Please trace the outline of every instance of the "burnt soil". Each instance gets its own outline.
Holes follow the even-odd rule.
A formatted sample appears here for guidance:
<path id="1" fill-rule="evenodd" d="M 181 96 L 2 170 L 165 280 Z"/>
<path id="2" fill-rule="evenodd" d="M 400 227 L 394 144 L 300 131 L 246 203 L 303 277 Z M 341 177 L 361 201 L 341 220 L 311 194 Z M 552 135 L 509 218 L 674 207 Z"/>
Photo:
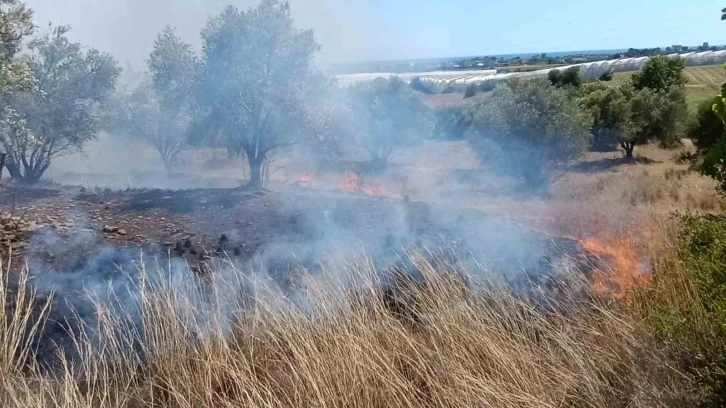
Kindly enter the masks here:
<path id="1" fill-rule="evenodd" d="M 426 204 L 331 193 L 301 188 L 282 192 L 253 192 L 242 189 L 218 189 L 172 190 L 152 189 L 116 191 L 46 184 L 31 187 L 6 184 L 0 189 L 0 216 L 21 226 L 0 230 L 2 255 L 42 263 L 60 272 L 77 269 L 102 246 L 126 248 L 185 259 L 192 267 L 198 268 L 215 256 L 248 261 L 265 253 L 295 253 L 296 257 L 318 257 L 333 246 L 344 251 L 354 249 L 353 242 L 359 243 L 366 252 L 394 259 L 398 253 L 386 250 L 415 245 L 426 248 L 459 247 L 464 257 L 498 270 L 524 271 L 528 274 L 542 274 L 558 258 L 579 253 L 576 241 L 547 237 L 509 221 L 479 213 Z M 79 234 L 93 239 L 78 239 Z"/>

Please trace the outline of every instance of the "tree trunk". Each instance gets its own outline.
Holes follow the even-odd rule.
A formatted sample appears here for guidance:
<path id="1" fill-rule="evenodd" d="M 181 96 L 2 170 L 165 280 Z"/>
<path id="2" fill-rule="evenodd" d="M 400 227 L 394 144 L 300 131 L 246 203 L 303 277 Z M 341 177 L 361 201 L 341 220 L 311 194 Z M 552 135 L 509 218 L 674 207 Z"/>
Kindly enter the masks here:
<path id="1" fill-rule="evenodd" d="M 166 155 L 162 154 L 161 157 L 165 172 L 167 175 L 171 173 L 173 169 L 174 165 L 174 159 L 168 155 Z"/>
<path id="2" fill-rule="evenodd" d="M 20 181 L 23 181 L 24 178 L 22 172 L 18 163 L 12 160 L 8 160 L 10 161 L 7 161 L 6 166 L 10 175 L 12 179 Z"/>
<path id="3" fill-rule="evenodd" d="M 632 144 L 628 144 L 626 148 L 625 147 L 626 154 L 626 158 L 631 159 L 635 156 L 633 156 L 634 147 L 636 147 Z"/>
<path id="4" fill-rule="evenodd" d="M 635 143 L 629 142 L 620 142 L 621 146 L 624 150 L 626 154 L 625 158 L 630 159 L 634 158 L 633 153 L 635 147 Z"/>
<path id="5" fill-rule="evenodd" d="M 19 181 L 28 184 L 34 184 L 39 182 L 42 178 L 49 166 L 49 162 L 41 166 L 38 162 L 35 166 L 28 164 L 22 163 L 22 165 L 11 159 L 7 161 L 5 165 L 13 180 Z"/>
<path id="6" fill-rule="evenodd" d="M 247 186 L 253 189 L 258 190 L 262 188 L 262 164 L 265 160 L 258 157 L 257 159 L 249 156 L 248 154 L 248 159 L 250 170 L 250 180 Z"/>
<path id="7" fill-rule="evenodd" d="M 5 153 L 0 153 L 0 179 L 2 179 L 2 174 L 6 164 L 7 154 Z"/>
<path id="8" fill-rule="evenodd" d="M 23 179 L 26 184 L 31 184 L 29 185 L 35 184 L 41 180 L 43 173 L 42 171 L 35 172 L 33 171 L 29 171 L 31 172 L 26 172 L 26 174 L 24 178 Z"/>

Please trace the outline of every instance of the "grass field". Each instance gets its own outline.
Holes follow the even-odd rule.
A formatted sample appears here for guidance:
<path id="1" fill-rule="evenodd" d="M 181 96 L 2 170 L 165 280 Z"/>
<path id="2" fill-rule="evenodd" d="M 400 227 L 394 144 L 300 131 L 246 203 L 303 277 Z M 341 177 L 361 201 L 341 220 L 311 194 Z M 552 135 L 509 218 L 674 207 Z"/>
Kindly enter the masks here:
<path id="1" fill-rule="evenodd" d="M 709 66 L 687 67 L 684 71 L 686 77 L 688 81 L 686 85 L 686 97 L 690 109 L 694 109 L 702 100 L 713 98 L 719 91 L 722 84 L 726 82 L 726 72 L 722 66 Z M 614 86 L 618 86 L 628 81 L 634 73 L 630 72 L 628 73 L 616 73 L 610 84 Z"/>
<path id="2" fill-rule="evenodd" d="M 687 67 L 684 72 L 687 79 L 686 90 L 686 97 L 689 109 L 694 110 L 701 101 L 708 99 L 712 99 L 719 91 L 722 84 L 726 82 L 726 72 L 722 66 L 712 66 Z M 451 106 L 457 106 L 461 107 L 472 106 L 485 101 L 492 92 L 481 92 L 472 98 L 464 98 L 464 92 L 454 92 L 456 93 L 427 95 L 423 96 L 426 105 L 432 108 L 437 108 Z M 608 83 L 612 86 L 619 86 L 629 81 L 634 72 L 628 72 L 615 74 L 613 80 Z"/>

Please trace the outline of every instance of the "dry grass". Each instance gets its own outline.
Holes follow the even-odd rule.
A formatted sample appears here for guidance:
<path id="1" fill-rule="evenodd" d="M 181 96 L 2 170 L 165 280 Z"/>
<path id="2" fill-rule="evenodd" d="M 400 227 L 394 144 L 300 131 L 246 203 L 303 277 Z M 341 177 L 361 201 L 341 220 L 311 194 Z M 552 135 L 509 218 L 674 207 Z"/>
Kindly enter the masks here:
<path id="1" fill-rule="evenodd" d="M 719 214 L 723 212 L 724 199 L 718 194 L 716 181 L 689 169 L 689 165 L 678 162 L 679 151 L 661 149 L 655 145 L 636 147 L 637 161 L 629 163 L 622 160 L 622 153 L 588 153 L 581 162 L 553 171 L 549 194 L 545 197 L 526 195 L 520 198 L 488 195 L 486 187 L 476 189 L 484 194 L 473 197 L 467 190 L 459 194 L 439 194 L 439 200 L 452 205 L 476 209 L 484 212 L 514 218 L 547 234 L 584 239 L 594 238 L 604 242 L 624 241 L 635 249 L 646 265 L 654 262 L 669 253 L 676 238 L 675 213 Z M 684 151 L 693 150 L 692 142 L 684 140 Z"/>
<path id="2" fill-rule="evenodd" d="M 143 293 L 143 337 L 132 338 L 129 331 L 112 330 L 123 325 L 123 319 L 100 309 L 105 358 L 100 357 L 87 338 L 77 338 L 81 364 L 67 362 L 54 375 L 42 374 L 30 364 L 28 344 L 22 334 L 28 332 L 32 293 L 9 293 L 6 285 L 0 286 L 0 301 L 18 297 L 20 307 L 0 311 L 0 406 L 6 407 L 389 407 L 619 407 L 690 406 L 691 381 L 673 368 L 663 344 L 653 340 L 639 319 L 664 304 L 689 310 L 698 319 L 698 294 L 676 258 L 674 239 L 677 233 L 671 216 L 675 210 L 717 214 L 723 210 L 713 181 L 689 171 L 687 165 L 676 162 L 675 153 L 647 145 L 637 150 L 641 160 L 633 164 L 617 163 L 618 154 L 589 154 L 580 165 L 557 170 L 547 198 L 452 198 L 460 205 L 524 219 L 547 232 L 575 237 L 626 238 L 665 280 L 626 310 L 619 304 L 591 296 L 579 274 L 563 271 L 564 286 L 558 289 L 558 310 L 547 310 L 496 286 L 485 292 L 475 292 L 454 274 L 454 267 L 435 267 L 416 257 L 417 264 L 428 280 L 428 286 L 404 290 L 408 311 L 420 319 L 414 322 L 392 313 L 367 262 L 360 262 L 344 270 L 329 270 L 323 279 L 303 279 L 296 298 L 306 300 L 305 309 L 295 308 L 276 291 L 263 292 L 256 301 L 230 300 L 214 291 L 203 308 L 170 289 Z M 129 346 L 137 340 L 145 344 L 139 354 Z M 216 281 L 215 290 L 232 286 Z M 359 282 L 353 289 L 347 282 Z M 142 354 L 146 364 L 138 364 Z"/>
<path id="3" fill-rule="evenodd" d="M 592 166 L 596 168 L 603 163 L 612 167 L 590 171 L 578 171 L 568 170 L 557 175 L 551 189 L 550 205 L 556 213 L 558 207 L 566 208 L 567 214 L 562 214 L 556 222 L 564 232 L 578 236 L 593 234 L 616 236 L 628 236 L 642 241 L 643 246 L 652 246 L 654 238 L 665 239 L 660 230 L 667 229 L 674 213 L 684 213 L 717 214 L 722 212 L 723 201 L 717 190 L 717 182 L 689 169 L 689 165 L 677 162 L 677 156 L 674 151 L 661 149 L 653 145 L 637 149 L 638 160 L 633 163 L 618 162 L 620 153 L 602 154 L 590 153 L 586 159 L 584 167 Z M 686 150 L 693 147 L 686 141 Z"/>
<path id="4" fill-rule="evenodd" d="M 107 359 L 101 359 L 82 337 L 77 340 L 84 361 L 74 367 L 67 360 L 64 369 L 51 376 L 32 371 L 23 373 L 19 367 L 28 365 L 21 337 L 14 336 L 11 322 L 24 322 L 30 308 L 22 307 L 16 316 L 0 315 L 0 340 L 5 359 L 1 372 L 0 401 L 3 407 L 357 407 L 619 407 L 667 406 L 683 394 L 687 379 L 674 370 L 652 340 L 616 306 L 587 296 L 584 281 L 571 274 L 560 289 L 558 311 L 548 311 L 497 287 L 477 293 L 445 267 L 435 268 L 416 256 L 416 263 L 429 282 L 423 286 L 402 285 L 399 293 L 409 308 L 404 315 L 419 317 L 414 324 L 386 307 L 371 270 L 363 262 L 344 271 L 330 271 L 324 282 L 303 279 L 308 307 L 300 310 L 272 292 L 247 305 L 214 302 L 224 296 L 212 296 L 211 310 L 235 310 L 229 322 L 224 313 L 204 313 L 192 302 L 166 290 L 142 293 L 144 317 L 143 349 L 147 363 L 140 367 L 129 345 L 131 339 L 111 329 L 120 325 L 123 319 L 99 309 Z M 341 275 L 361 283 L 353 288 L 342 283 Z M 214 288 L 228 287 L 218 281 Z"/>

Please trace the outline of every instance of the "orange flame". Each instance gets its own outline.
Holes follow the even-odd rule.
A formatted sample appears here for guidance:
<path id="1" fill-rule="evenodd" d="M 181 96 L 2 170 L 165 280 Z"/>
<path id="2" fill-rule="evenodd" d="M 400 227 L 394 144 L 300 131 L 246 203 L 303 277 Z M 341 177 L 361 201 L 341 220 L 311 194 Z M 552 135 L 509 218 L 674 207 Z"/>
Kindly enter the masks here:
<path id="1" fill-rule="evenodd" d="M 306 172 L 308 173 L 303 173 L 299 178 L 297 182 L 297 184 L 303 187 L 312 187 L 315 183 L 317 179 L 317 177 L 316 173 L 312 172 Z"/>
<path id="2" fill-rule="evenodd" d="M 606 267 L 594 272 L 591 277 L 593 290 L 597 293 L 611 293 L 619 300 L 628 301 L 633 290 L 638 287 L 648 285 L 651 277 L 644 266 L 643 262 L 630 241 L 625 238 L 607 241 L 602 241 L 595 238 L 590 238 L 580 241 L 580 245 L 587 251 L 596 256 Z"/>
<path id="3" fill-rule="evenodd" d="M 352 194 L 360 194 L 372 197 L 394 197 L 394 195 L 384 189 L 384 188 L 363 182 L 359 176 L 350 172 L 345 174 L 343 182 L 337 189 L 339 191 Z"/>
<path id="4" fill-rule="evenodd" d="M 350 194 L 355 194 L 381 198 L 394 198 L 401 197 L 386 190 L 384 187 L 365 182 L 355 173 L 349 172 L 345 174 L 343 180 L 338 183 L 328 184 L 322 181 L 315 172 L 307 172 L 300 175 L 294 183 L 299 186 L 309 188 L 322 186 L 325 188 L 331 188 L 337 191 Z"/>

